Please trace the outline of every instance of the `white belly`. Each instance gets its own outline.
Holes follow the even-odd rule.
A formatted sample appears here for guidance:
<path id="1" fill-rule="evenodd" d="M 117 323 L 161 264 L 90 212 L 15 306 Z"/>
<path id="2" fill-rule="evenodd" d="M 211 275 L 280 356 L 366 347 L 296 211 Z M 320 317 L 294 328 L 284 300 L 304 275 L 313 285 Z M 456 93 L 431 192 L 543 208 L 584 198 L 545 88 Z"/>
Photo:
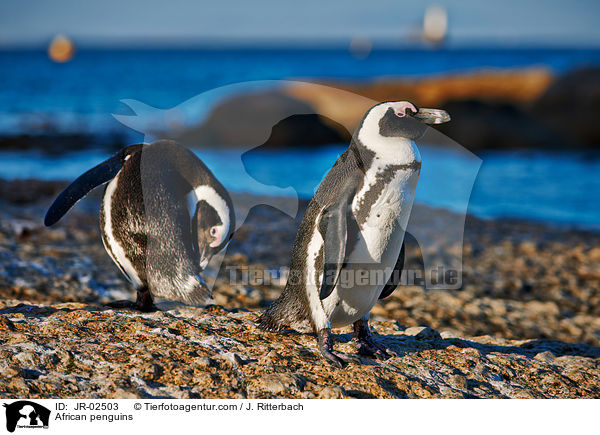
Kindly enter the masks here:
<path id="1" fill-rule="evenodd" d="M 112 198 L 118 183 L 120 173 L 108 184 L 103 198 L 104 228 L 102 228 L 103 235 L 102 239 L 105 249 L 114 262 L 119 267 L 126 277 L 136 288 L 140 287 L 142 283 L 135 269 L 129 260 L 124 249 L 116 239 L 113 231 L 112 222 Z"/>
<path id="2" fill-rule="evenodd" d="M 333 327 L 345 326 L 352 323 L 368 314 L 377 301 L 394 268 L 401 248 L 413 201 L 418 178 L 418 170 L 398 170 L 372 207 L 368 216 L 361 228 L 357 243 L 349 257 L 348 265 L 341 273 L 338 283 L 329 297 L 323 300 L 323 308 Z M 356 215 L 360 199 L 358 194 L 353 203 L 353 210 Z"/>

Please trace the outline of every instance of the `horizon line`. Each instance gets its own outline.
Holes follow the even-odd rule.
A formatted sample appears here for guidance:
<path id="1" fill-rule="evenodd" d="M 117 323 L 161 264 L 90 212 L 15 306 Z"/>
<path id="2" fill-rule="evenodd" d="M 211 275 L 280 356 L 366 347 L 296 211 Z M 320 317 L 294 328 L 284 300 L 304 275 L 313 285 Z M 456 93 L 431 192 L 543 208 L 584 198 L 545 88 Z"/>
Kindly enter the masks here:
<path id="1" fill-rule="evenodd" d="M 158 41 L 150 41 L 146 40 L 117 42 L 81 41 L 73 40 L 75 47 L 78 51 L 113 50 L 118 51 L 141 50 L 204 50 L 208 51 L 227 50 L 324 50 L 350 50 L 350 41 L 344 40 L 289 40 L 285 41 L 257 40 L 243 40 L 204 39 L 191 41 L 182 40 Z M 502 50 L 600 50 L 600 43 L 593 43 L 545 42 L 535 41 L 518 43 L 496 40 L 473 42 L 456 42 L 449 41 L 435 45 L 418 40 L 406 42 L 401 42 L 382 40 L 373 40 L 368 51 L 403 50 L 441 51 L 464 50 L 479 50 L 483 49 Z M 0 51 L 46 51 L 50 41 L 39 42 L 9 43 L 4 44 L 0 40 Z"/>

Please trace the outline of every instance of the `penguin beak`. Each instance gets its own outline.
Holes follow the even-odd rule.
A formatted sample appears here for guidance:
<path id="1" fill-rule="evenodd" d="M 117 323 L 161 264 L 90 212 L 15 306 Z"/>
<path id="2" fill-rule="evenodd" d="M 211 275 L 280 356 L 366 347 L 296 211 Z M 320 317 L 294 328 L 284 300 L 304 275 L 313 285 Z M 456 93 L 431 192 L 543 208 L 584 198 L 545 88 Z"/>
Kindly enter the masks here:
<path id="1" fill-rule="evenodd" d="M 439 124 L 447 122 L 451 119 L 449 114 L 446 111 L 439 109 L 421 108 L 412 116 L 415 118 L 427 124 Z"/>

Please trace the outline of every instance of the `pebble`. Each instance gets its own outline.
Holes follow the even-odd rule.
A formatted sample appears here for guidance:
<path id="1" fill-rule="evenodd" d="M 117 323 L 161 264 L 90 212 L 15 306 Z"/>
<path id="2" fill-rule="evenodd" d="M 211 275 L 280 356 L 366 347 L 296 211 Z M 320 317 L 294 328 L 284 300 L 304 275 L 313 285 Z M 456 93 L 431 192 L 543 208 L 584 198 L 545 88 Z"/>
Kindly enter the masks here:
<path id="1" fill-rule="evenodd" d="M 274 394 L 279 394 L 298 389 L 298 381 L 294 375 L 286 374 L 271 374 L 265 376 L 261 378 L 260 382 L 261 386 L 264 390 Z"/>
<path id="2" fill-rule="evenodd" d="M 412 327 L 405 330 L 403 334 L 410 336 L 414 336 L 418 340 L 438 341 L 442 339 L 441 335 L 433 329 L 429 327 L 419 326 L 415 326 L 417 327 Z"/>

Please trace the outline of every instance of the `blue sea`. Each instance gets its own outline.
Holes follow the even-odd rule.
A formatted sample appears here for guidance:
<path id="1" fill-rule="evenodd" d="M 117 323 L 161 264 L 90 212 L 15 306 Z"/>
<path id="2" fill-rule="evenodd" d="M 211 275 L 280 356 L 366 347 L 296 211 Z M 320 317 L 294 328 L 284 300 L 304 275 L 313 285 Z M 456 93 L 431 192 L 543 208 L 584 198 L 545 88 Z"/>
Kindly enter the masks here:
<path id="1" fill-rule="evenodd" d="M 200 50 L 85 50 L 78 52 L 71 62 L 60 64 L 51 62 L 43 51 L 0 51 L 0 136 L 19 133 L 82 132 L 101 134 L 116 132 L 123 134 L 132 142 L 142 140 L 142 135 L 126 128 L 114 119 L 113 113 L 130 114 L 120 99 L 135 99 L 157 108 L 168 109 L 212 88 L 245 81 L 278 79 L 367 81 L 385 78 L 413 78 L 494 68 L 510 68 L 544 66 L 559 74 L 585 65 L 600 65 L 600 50 L 532 49 L 375 50 L 365 59 L 356 59 L 345 49 L 222 49 Z M 473 189 L 467 206 L 470 213 L 486 218 L 509 217 L 566 224 L 595 229 L 600 229 L 600 154 L 595 152 L 488 151 L 472 157 L 423 143 L 421 147 L 423 167 L 416 198 L 420 202 L 455 210 L 465 207 L 465 191 Z M 302 197 L 310 197 L 324 175 L 344 148 L 344 144 L 334 144 L 317 150 L 295 149 L 249 153 L 243 157 L 244 169 L 259 182 L 249 184 L 228 170 L 232 151 L 198 151 L 199 155 L 228 188 L 268 194 L 290 186 Z M 72 179 L 107 157 L 108 151 L 89 148 L 83 143 L 81 151 L 58 155 L 36 151 L 0 151 L 0 177 L 11 178 Z"/>

